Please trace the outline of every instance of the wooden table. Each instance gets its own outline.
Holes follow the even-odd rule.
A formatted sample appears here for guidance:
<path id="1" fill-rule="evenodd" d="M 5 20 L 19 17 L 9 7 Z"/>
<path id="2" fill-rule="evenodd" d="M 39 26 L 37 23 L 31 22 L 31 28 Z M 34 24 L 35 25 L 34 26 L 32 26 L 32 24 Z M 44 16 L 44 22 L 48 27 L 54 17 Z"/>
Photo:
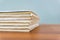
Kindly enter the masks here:
<path id="1" fill-rule="evenodd" d="M 60 24 L 55 24 L 49 25 L 51 24 L 48 25 L 45 24 L 41 25 L 35 29 L 28 33 L 24 33 L 14 32 L 0 32 L 0 40 L 60 40 Z"/>

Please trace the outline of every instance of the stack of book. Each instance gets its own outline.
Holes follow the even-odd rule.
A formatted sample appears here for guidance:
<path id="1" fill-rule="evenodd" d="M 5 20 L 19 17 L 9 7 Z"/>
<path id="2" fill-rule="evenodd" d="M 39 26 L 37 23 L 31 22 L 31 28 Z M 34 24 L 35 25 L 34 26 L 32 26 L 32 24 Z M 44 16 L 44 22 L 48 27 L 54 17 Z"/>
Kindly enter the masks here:
<path id="1" fill-rule="evenodd" d="M 35 28 L 39 25 L 39 18 L 36 14 L 31 11 L 1 11 L 0 14 L 0 31 L 14 31 L 18 32 L 16 31 L 21 32 L 29 32 Z"/>

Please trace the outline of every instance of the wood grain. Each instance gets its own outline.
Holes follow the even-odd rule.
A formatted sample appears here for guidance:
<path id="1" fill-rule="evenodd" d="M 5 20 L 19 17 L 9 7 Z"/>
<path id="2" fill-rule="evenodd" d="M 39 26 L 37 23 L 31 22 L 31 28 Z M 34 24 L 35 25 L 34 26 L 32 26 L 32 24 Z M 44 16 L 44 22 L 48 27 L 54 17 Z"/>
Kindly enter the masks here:
<path id="1" fill-rule="evenodd" d="M 35 29 L 28 33 L 24 33 L 16 32 L 0 32 L 0 40 L 60 40 L 60 24 L 50 24 L 46 25 L 48 24 L 44 24 L 42 25 L 41 25 Z"/>

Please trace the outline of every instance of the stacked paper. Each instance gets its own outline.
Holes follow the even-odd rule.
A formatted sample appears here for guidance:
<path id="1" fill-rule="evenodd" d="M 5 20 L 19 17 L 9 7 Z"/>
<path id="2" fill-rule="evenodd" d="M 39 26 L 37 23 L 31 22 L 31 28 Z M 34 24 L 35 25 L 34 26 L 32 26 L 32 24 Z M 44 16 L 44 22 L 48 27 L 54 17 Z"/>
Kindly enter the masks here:
<path id="1" fill-rule="evenodd" d="M 39 24 L 39 19 L 37 15 L 31 11 L 7 11 L 3 12 L 0 12 L 0 31 L 12 31 L 25 32 L 29 32 L 33 29 L 37 27 Z"/>

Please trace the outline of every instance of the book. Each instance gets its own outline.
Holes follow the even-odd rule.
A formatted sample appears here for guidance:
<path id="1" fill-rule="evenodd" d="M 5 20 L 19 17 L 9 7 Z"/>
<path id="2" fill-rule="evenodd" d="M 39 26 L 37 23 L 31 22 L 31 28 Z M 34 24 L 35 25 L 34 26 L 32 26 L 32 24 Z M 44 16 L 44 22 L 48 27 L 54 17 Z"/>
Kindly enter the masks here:
<path id="1" fill-rule="evenodd" d="M 0 11 L 0 31 L 7 31 L 20 32 L 29 32 L 38 26 L 39 26 L 39 19 L 38 15 L 31 11 Z"/>

